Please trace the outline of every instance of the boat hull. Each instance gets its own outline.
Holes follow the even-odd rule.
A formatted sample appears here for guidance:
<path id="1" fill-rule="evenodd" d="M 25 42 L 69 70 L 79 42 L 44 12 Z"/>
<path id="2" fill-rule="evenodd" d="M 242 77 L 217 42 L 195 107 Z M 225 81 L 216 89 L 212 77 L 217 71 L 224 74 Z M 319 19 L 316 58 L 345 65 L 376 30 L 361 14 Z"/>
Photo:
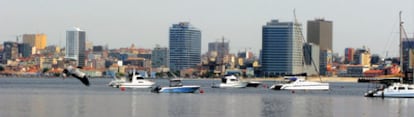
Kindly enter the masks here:
<path id="1" fill-rule="evenodd" d="M 285 85 L 281 87 L 281 90 L 329 90 L 329 84 L 325 83 L 320 83 L 322 84 L 314 85 L 291 85 L 293 86 L 287 85 L 287 86 Z"/>
<path id="2" fill-rule="evenodd" d="M 280 84 L 275 84 L 271 86 L 270 89 L 277 90 L 281 90 L 281 87 L 284 85 Z"/>
<path id="3" fill-rule="evenodd" d="M 155 92 L 162 93 L 194 93 L 201 87 L 199 86 L 193 85 L 195 86 L 189 86 L 173 87 L 162 87 L 158 89 L 159 90 Z"/>
<path id="4" fill-rule="evenodd" d="M 150 88 L 154 86 L 155 84 L 154 82 L 148 81 L 144 80 L 146 81 L 140 81 L 144 83 L 133 83 L 129 82 L 115 81 L 110 82 L 108 85 L 112 87 L 119 88 Z"/>
<path id="5" fill-rule="evenodd" d="M 306 85 L 284 84 L 275 84 L 270 87 L 270 89 L 277 90 L 329 90 L 329 84 L 327 83 L 322 83 L 320 84 L 310 85 Z"/>
<path id="6" fill-rule="evenodd" d="M 121 85 L 118 87 L 123 88 L 149 88 L 153 87 L 153 83 L 152 85 Z"/>
<path id="7" fill-rule="evenodd" d="M 414 91 L 403 91 L 397 92 L 377 91 L 371 91 L 367 93 L 366 92 L 365 97 L 383 97 L 398 98 L 414 98 Z"/>
<path id="8" fill-rule="evenodd" d="M 238 83 L 234 83 L 228 84 L 224 83 L 214 84 L 213 83 L 212 88 L 243 88 L 247 87 L 247 82 L 242 82 Z"/>
<path id="9" fill-rule="evenodd" d="M 365 97 L 382 97 L 399 98 L 414 98 L 414 85 L 412 84 L 407 84 L 395 83 L 385 88 L 382 86 L 378 88 L 371 90 L 366 93 L 365 92 Z"/>
<path id="10" fill-rule="evenodd" d="M 248 82 L 246 86 L 247 87 L 257 87 L 262 84 L 259 82 Z"/>

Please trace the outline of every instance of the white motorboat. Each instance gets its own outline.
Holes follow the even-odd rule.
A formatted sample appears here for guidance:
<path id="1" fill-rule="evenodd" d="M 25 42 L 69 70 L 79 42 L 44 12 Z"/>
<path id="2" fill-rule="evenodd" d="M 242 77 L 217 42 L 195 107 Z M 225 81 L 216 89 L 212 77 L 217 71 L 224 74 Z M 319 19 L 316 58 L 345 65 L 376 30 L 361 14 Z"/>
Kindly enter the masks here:
<path id="1" fill-rule="evenodd" d="M 384 85 L 381 85 L 381 87 L 371 90 L 366 93 L 365 92 L 365 97 L 388 97 L 407 98 L 414 98 L 414 84 L 411 82 L 410 84 L 406 83 L 393 83 L 384 87 Z M 399 19 L 400 38 L 400 66 L 403 66 L 404 61 L 405 62 L 402 56 L 403 49 L 402 46 L 402 37 L 403 31 L 405 31 L 403 28 L 403 23 L 401 19 L 402 12 L 400 12 L 399 17 L 400 21 Z M 406 34 L 405 32 L 403 33 Z"/>
<path id="2" fill-rule="evenodd" d="M 170 81 L 170 85 L 167 87 L 160 87 L 158 86 L 152 89 L 152 92 L 159 93 L 195 93 L 199 88 L 200 90 L 200 86 L 198 85 L 183 85 L 181 81 L 181 79 L 171 79 Z"/>
<path id="3" fill-rule="evenodd" d="M 329 90 L 329 83 L 324 83 L 308 81 L 305 78 L 305 76 L 285 76 L 285 82 L 275 84 L 270 87 L 270 89 L 277 90 Z"/>
<path id="4" fill-rule="evenodd" d="M 389 86 L 384 88 L 384 85 L 381 85 L 379 88 L 369 91 L 366 93 L 365 94 L 366 97 L 389 97 L 406 98 L 414 98 L 414 85 L 412 84 L 394 83 L 390 85 Z"/>
<path id="5" fill-rule="evenodd" d="M 212 88 L 243 88 L 247 87 L 247 84 L 249 83 L 241 81 L 239 78 L 234 75 L 227 75 L 222 78 L 221 79 L 221 83 L 217 84 L 213 84 Z"/>
<path id="6" fill-rule="evenodd" d="M 155 83 L 155 82 L 145 79 L 138 73 L 133 70 L 133 72 L 128 75 L 128 77 L 115 78 L 115 79 L 111 81 L 108 85 L 112 87 L 121 88 L 151 88 Z"/>

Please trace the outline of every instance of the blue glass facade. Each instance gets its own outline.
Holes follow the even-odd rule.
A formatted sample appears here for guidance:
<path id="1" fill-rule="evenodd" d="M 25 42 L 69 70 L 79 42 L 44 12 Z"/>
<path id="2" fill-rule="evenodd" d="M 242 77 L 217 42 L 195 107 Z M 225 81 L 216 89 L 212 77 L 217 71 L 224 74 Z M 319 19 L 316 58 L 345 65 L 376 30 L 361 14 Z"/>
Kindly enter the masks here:
<path id="1" fill-rule="evenodd" d="M 201 56 L 201 31 L 198 29 L 192 26 L 187 22 L 181 22 L 178 24 L 173 24 L 169 31 L 169 46 L 170 50 L 169 54 L 170 58 L 170 70 L 175 71 L 193 67 L 200 63 L 201 59 L 200 54 Z"/>
<path id="2" fill-rule="evenodd" d="M 302 59 L 303 55 L 302 48 L 302 41 L 300 37 L 301 36 L 299 32 L 300 28 L 300 24 L 295 24 L 292 22 L 280 22 L 277 20 L 273 20 L 267 23 L 268 24 L 262 27 L 262 46 L 261 57 L 262 69 L 263 75 L 268 76 L 274 76 L 288 74 L 294 74 L 302 72 Z"/>
<path id="3" fill-rule="evenodd" d="M 402 54 L 403 62 L 402 71 L 407 71 L 411 69 L 413 69 L 412 59 L 413 57 L 414 43 L 414 39 L 412 38 L 405 38 L 402 42 L 403 56 Z"/>

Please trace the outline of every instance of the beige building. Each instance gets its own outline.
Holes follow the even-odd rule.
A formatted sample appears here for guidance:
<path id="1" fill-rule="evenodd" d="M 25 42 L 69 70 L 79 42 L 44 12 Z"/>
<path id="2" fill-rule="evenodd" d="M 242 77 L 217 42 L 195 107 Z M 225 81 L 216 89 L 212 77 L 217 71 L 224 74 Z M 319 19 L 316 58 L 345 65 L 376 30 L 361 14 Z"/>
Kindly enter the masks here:
<path id="1" fill-rule="evenodd" d="M 38 34 L 23 34 L 23 43 L 26 43 L 33 47 L 36 47 L 36 49 L 44 49 L 46 46 L 47 42 L 47 38 L 46 34 L 40 33 Z"/>
<path id="2" fill-rule="evenodd" d="M 360 61 L 361 65 L 366 66 L 370 66 L 371 58 L 371 54 L 367 52 L 365 53 L 361 53 L 360 57 Z"/>

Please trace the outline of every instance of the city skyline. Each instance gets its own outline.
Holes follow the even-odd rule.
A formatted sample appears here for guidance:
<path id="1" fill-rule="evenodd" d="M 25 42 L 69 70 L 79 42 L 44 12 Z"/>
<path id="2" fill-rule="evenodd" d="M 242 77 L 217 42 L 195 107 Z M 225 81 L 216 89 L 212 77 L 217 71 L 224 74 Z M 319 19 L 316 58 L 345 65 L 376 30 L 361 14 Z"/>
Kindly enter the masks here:
<path id="1" fill-rule="evenodd" d="M 48 37 L 48 45 L 65 45 L 65 29 L 75 26 L 79 27 L 88 32 L 87 39 L 97 45 L 104 45 L 108 44 L 110 48 L 128 47 L 131 43 L 143 48 L 152 48 L 159 43 L 163 48 L 168 46 L 168 29 L 171 24 L 183 21 L 187 21 L 200 29 L 203 33 L 202 38 L 202 53 L 207 51 L 207 44 L 218 40 L 223 36 L 230 41 L 232 54 L 250 47 L 257 55 L 261 47 L 261 26 L 271 19 L 280 19 L 284 21 L 293 21 L 293 9 L 296 9 L 298 21 L 306 28 L 306 21 L 322 18 L 333 22 L 333 51 L 342 55 L 346 47 L 358 48 L 365 45 L 371 49 L 374 54 L 385 55 L 385 51 L 389 51 L 389 56 L 398 56 L 398 12 L 403 11 L 404 24 L 409 34 L 413 31 L 414 17 L 413 1 L 405 0 L 399 2 L 382 0 L 378 1 L 369 0 L 365 1 L 352 0 L 348 1 L 329 1 L 325 0 L 309 1 L 298 0 L 290 1 L 237 1 L 233 0 L 227 1 L 165 1 L 161 2 L 151 1 L 124 1 L 120 2 L 91 0 L 81 2 L 84 4 L 75 4 L 78 2 L 54 1 L 46 0 L 41 2 L 35 1 L 6 1 L 0 7 L 0 17 L 4 18 L 0 23 L 0 41 L 14 41 L 17 35 L 28 33 L 45 33 Z M 306 30 L 301 31 L 306 35 Z"/>

